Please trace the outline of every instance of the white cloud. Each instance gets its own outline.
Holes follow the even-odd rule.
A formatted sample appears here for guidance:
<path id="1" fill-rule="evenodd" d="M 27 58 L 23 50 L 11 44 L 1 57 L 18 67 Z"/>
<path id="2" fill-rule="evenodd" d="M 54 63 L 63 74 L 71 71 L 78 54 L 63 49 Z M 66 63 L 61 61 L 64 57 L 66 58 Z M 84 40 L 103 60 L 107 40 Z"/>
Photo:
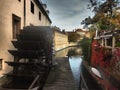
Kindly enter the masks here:
<path id="1" fill-rule="evenodd" d="M 48 5 L 48 9 L 50 10 L 50 17 L 53 23 L 53 25 L 55 25 L 63 29 L 69 30 L 73 30 L 73 29 L 78 27 L 79 29 L 81 25 L 80 24 L 83 19 L 91 15 L 91 13 L 88 9 L 87 11 L 87 5 L 89 0 L 42 0 Z"/>

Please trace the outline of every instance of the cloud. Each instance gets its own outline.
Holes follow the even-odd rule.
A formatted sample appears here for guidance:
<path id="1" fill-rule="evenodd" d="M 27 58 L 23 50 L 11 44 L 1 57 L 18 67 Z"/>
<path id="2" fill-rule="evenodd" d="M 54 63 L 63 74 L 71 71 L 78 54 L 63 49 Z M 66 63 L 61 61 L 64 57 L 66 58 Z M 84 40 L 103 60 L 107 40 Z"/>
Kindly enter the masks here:
<path id="1" fill-rule="evenodd" d="M 80 25 L 80 24 L 82 20 L 92 14 L 89 12 L 91 11 L 87 10 L 87 5 L 89 1 L 90 0 L 44 0 L 42 1 L 48 5 L 48 9 L 50 10 L 50 17 L 53 23 L 53 25 L 59 26 L 61 28 L 72 30 L 72 29 L 77 27 L 77 25 L 79 29 Z"/>

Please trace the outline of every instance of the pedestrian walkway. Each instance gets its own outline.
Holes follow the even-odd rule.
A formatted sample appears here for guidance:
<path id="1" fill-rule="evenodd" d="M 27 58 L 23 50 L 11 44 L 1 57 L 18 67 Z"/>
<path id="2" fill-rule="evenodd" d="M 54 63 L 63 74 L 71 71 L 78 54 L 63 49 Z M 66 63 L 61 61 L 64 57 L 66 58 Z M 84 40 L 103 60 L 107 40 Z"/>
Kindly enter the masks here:
<path id="1" fill-rule="evenodd" d="M 43 89 L 44 90 L 77 90 L 77 89 L 73 75 L 71 70 L 68 58 L 64 57 L 65 58 L 59 58 L 55 59 L 55 60 L 57 64 L 56 66 L 52 68 L 49 75 L 45 85 Z"/>

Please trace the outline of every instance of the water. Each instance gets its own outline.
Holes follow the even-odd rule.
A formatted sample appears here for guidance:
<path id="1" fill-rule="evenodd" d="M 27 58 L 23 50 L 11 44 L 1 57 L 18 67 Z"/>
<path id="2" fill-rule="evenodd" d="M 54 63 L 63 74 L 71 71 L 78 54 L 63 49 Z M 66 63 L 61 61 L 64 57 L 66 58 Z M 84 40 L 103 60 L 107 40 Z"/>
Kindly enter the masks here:
<path id="1" fill-rule="evenodd" d="M 91 75 L 86 69 L 84 65 L 82 63 L 83 59 L 82 58 L 82 51 L 80 47 L 71 47 L 67 48 L 58 52 L 57 52 L 55 57 L 64 57 L 68 56 L 70 65 L 73 75 L 74 79 L 75 79 L 76 85 L 78 88 L 78 90 L 86 90 L 90 89 L 91 90 L 101 90 L 100 86 L 99 86 Z M 85 82 L 86 80 L 86 84 L 88 88 L 88 89 L 87 89 L 84 82 L 83 83 L 83 78 L 80 78 L 81 76 L 80 77 L 81 73 L 84 77 Z"/>
<path id="2" fill-rule="evenodd" d="M 82 58 L 81 54 L 82 52 L 80 47 L 70 47 L 68 48 L 67 48 L 56 53 L 55 57 L 63 57 L 68 56 L 70 65 L 73 75 L 74 78 L 77 86 L 79 89 L 80 76 L 81 66 Z"/>
<path id="3" fill-rule="evenodd" d="M 77 86 L 79 89 L 80 76 L 81 68 L 80 68 L 82 60 L 83 59 L 79 56 L 76 57 L 75 55 L 75 57 L 73 56 L 69 58 L 69 60 L 72 72 Z"/>

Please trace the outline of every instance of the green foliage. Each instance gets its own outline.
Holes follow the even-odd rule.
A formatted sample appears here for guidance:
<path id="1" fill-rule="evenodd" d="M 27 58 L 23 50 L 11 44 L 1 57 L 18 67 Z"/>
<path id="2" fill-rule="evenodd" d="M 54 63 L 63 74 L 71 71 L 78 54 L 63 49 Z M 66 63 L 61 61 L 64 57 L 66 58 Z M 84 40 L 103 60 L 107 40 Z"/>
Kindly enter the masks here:
<path id="1" fill-rule="evenodd" d="M 93 37 L 96 31 L 96 27 L 95 29 L 94 25 L 93 25 L 89 28 L 90 36 Z"/>
<path id="2" fill-rule="evenodd" d="M 88 6 L 90 10 L 91 8 L 93 12 L 98 13 L 102 13 L 100 12 L 105 13 L 109 15 L 112 15 L 113 14 L 113 10 L 118 6 L 119 2 L 118 0 L 103 0 L 105 1 L 99 0 L 90 0 L 90 2 Z"/>
<path id="3" fill-rule="evenodd" d="M 90 32 L 92 31 L 93 32 L 97 31 L 96 30 L 96 29 L 93 25 L 89 28 Z"/>
<path id="4" fill-rule="evenodd" d="M 91 24 L 95 25 L 96 24 L 99 26 L 97 28 L 100 30 L 114 30 L 112 29 L 118 28 L 119 25 L 116 27 L 116 25 L 114 21 L 113 24 L 111 20 L 116 18 L 117 17 L 115 13 L 114 14 L 115 9 L 118 5 L 119 4 L 118 0 L 103 0 L 105 1 L 97 0 L 90 0 L 90 3 L 88 4 L 88 8 L 94 12 L 95 14 L 93 18 L 89 17 L 82 21 L 82 25 L 83 23 L 85 28 L 86 27 Z"/>
<path id="5" fill-rule="evenodd" d="M 80 37 L 80 35 L 74 32 L 74 33 L 68 35 L 68 41 L 71 42 L 77 42 L 77 41 Z"/>
<path id="6" fill-rule="evenodd" d="M 107 30 L 108 28 L 108 26 L 109 22 L 105 19 L 100 20 L 98 23 L 100 31 L 101 30 Z"/>
<path id="7" fill-rule="evenodd" d="M 116 47 L 120 47 L 120 42 L 116 42 Z"/>
<path id="8" fill-rule="evenodd" d="M 91 41 L 93 40 L 85 37 L 84 38 L 81 42 L 80 40 L 80 45 L 82 48 L 82 52 L 84 53 L 82 53 L 84 57 L 83 59 L 89 63 L 90 65 L 91 59 Z"/>

